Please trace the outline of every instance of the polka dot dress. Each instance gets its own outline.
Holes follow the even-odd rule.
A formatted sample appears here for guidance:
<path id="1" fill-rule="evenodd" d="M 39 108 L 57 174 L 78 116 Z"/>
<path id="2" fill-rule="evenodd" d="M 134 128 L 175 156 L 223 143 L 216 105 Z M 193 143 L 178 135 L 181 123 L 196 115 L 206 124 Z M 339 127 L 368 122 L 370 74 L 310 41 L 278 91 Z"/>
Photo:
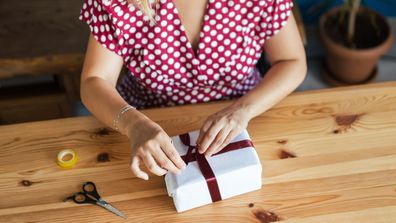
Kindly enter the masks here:
<path id="1" fill-rule="evenodd" d="M 260 81 L 260 74 L 255 66 L 261 55 L 265 41 L 280 31 L 285 26 L 293 5 L 292 0 L 208 0 L 199 36 L 198 48 L 195 53 L 187 37 L 185 29 L 173 0 L 165 0 L 151 1 L 153 8 L 156 12 L 155 19 L 157 23 L 152 23 L 140 9 L 124 0 L 84 0 L 79 19 L 87 23 L 93 35 L 98 42 L 109 50 L 122 57 L 127 68 L 128 72 L 117 87 L 118 92 L 128 103 L 137 108 L 161 107 L 204 102 L 240 97 L 256 86 Z"/>

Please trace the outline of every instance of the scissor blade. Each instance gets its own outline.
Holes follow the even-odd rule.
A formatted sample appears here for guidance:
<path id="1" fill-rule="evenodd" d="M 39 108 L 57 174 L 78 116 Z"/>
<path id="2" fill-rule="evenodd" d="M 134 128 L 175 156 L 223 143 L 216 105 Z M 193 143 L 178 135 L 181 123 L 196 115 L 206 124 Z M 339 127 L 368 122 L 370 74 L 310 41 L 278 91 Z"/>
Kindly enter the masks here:
<path id="1" fill-rule="evenodd" d="M 98 205 L 115 214 L 125 219 L 129 218 L 125 215 L 125 214 L 114 207 L 105 201 L 101 199 L 101 200 L 97 202 Z"/>

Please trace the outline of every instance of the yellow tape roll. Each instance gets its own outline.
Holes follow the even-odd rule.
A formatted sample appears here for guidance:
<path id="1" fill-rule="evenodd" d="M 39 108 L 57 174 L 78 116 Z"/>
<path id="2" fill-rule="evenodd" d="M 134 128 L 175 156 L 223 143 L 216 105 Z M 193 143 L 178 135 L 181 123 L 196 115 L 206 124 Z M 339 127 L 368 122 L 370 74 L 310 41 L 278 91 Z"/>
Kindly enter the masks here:
<path id="1" fill-rule="evenodd" d="M 57 163 L 60 167 L 65 168 L 70 168 L 74 166 L 77 162 L 78 157 L 75 151 L 71 149 L 66 149 L 59 152 L 57 158 Z"/>

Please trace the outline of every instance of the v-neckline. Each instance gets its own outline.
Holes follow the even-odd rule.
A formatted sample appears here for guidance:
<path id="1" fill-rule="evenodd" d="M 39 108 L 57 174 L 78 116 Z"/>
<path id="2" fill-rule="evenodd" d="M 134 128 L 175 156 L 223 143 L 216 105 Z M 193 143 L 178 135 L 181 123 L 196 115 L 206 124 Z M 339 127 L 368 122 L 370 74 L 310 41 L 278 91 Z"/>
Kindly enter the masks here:
<path id="1" fill-rule="evenodd" d="M 192 48 L 192 44 L 188 37 L 187 33 L 186 28 L 182 22 L 179 12 L 179 11 L 174 2 L 174 0 L 169 0 L 172 2 L 173 6 L 175 9 L 175 13 L 177 18 L 180 21 L 179 28 L 181 28 L 182 37 L 183 35 L 186 39 L 187 40 L 186 43 L 188 49 L 193 56 L 193 58 L 197 58 L 199 60 L 200 51 L 200 47 L 202 43 L 203 38 L 201 36 L 205 35 L 204 34 L 204 29 L 207 24 L 206 19 L 208 11 L 210 6 L 210 1 L 212 0 L 207 0 L 206 5 L 204 10 L 203 19 L 201 23 L 199 34 L 197 48 L 195 53 L 194 49 Z"/>

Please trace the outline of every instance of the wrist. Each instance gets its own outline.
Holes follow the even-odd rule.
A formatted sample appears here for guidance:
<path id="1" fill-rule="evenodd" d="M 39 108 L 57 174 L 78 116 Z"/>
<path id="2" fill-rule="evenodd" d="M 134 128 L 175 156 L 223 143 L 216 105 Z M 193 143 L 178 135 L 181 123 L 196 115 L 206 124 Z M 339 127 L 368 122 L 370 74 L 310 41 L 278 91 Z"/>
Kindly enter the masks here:
<path id="1" fill-rule="evenodd" d="M 257 103 L 251 102 L 247 100 L 243 97 L 242 97 L 237 100 L 230 106 L 234 108 L 234 109 L 239 110 L 243 116 L 249 120 L 253 118 L 257 115 L 258 109 Z"/>
<path id="2" fill-rule="evenodd" d="M 137 126 L 136 124 L 139 120 L 143 119 L 144 115 L 136 110 L 137 109 L 130 109 L 126 111 L 118 118 L 117 125 L 117 126 L 116 130 L 120 132 L 122 134 L 128 136 L 132 133 L 129 133 Z"/>

